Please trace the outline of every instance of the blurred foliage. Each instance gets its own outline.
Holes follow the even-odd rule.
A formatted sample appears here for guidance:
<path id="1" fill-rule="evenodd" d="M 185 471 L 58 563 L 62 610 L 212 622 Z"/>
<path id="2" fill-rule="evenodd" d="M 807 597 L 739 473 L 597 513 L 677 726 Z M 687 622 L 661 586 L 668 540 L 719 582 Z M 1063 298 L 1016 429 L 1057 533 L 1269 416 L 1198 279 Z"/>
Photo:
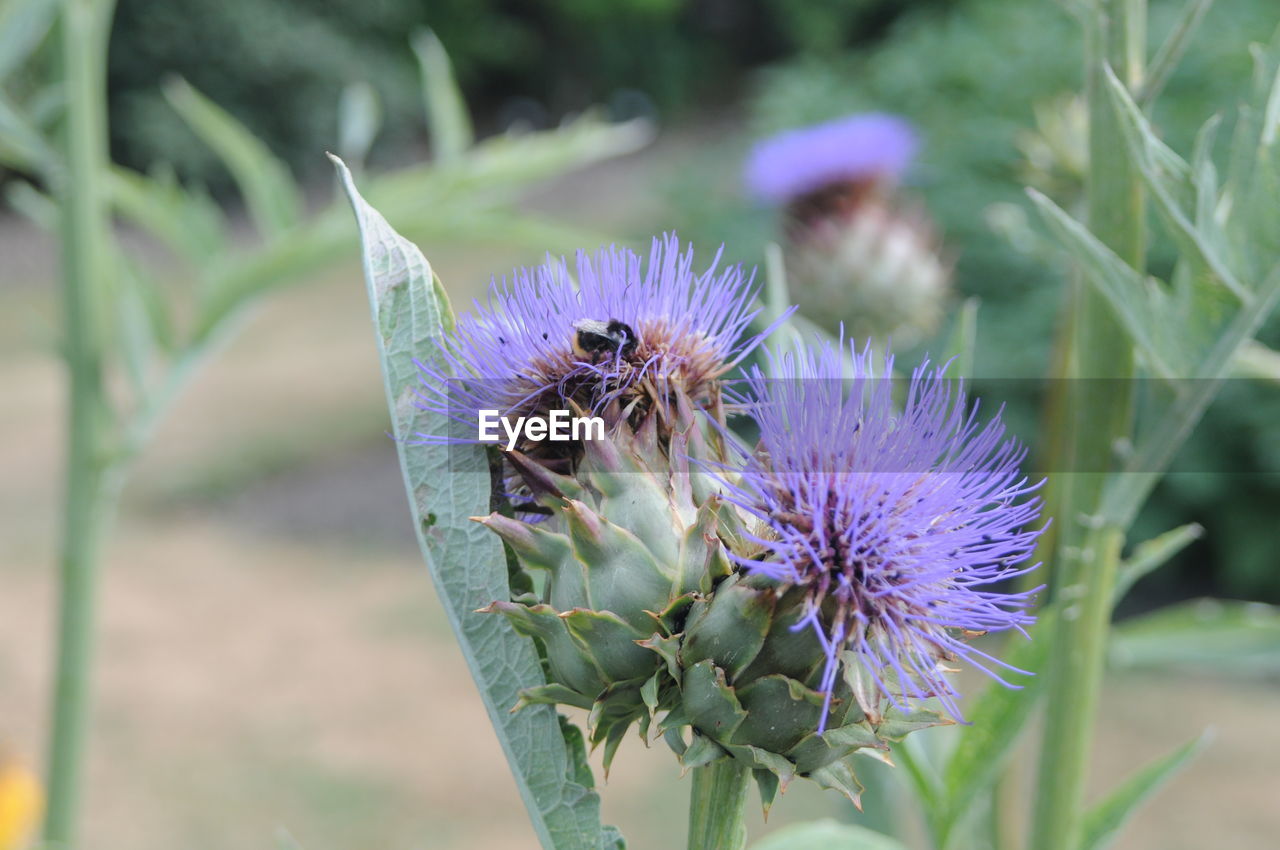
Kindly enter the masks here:
<path id="1" fill-rule="evenodd" d="M 1070 138 L 1071 115 L 1055 108 L 1080 84 L 1080 27 L 1066 7 L 1005 0 L 966 0 L 945 6 L 911 10 L 875 46 L 834 57 L 805 55 L 762 71 L 750 115 L 753 137 L 861 110 L 890 110 L 906 115 L 920 127 L 927 141 L 909 187 L 926 200 L 956 258 L 959 296 L 981 298 L 975 374 L 989 377 L 1033 377 L 1046 372 L 1063 281 L 1033 221 L 1023 187 L 1033 181 L 1069 210 L 1079 197 L 1078 145 Z M 1208 530 L 1163 576 L 1178 575 L 1182 588 L 1170 589 L 1167 578 L 1154 577 L 1140 587 L 1146 596 L 1169 597 L 1193 592 L 1280 599 L 1280 562 L 1270 541 L 1280 497 L 1280 398 L 1272 387 L 1241 380 L 1229 385 L 1175 467 L 1165 480 L 1134 530 L 1136 540 L 1195 519 Z M 1268 39 L 1280 20 L 1274 0 L 1218 0 L 1154 109 L 1154 119 L 1173 148 L 1188 149 L 1200 125 L 1247 87 L 1252 61 L 1242 45 Z M 738 189 L 738 158 L 721 149 L 689 164 L 668 189 L 683 235 L 699 241 L 726 241 L 741 248 L 771 239 L 773 219 L 765 210 L 747 208 Z M 1008 415 L 1016 434 L 1034 435 L 1038 408 L 1031 395 L 1007 398 L 1007 384 L 998 393 L 1011 404 Z M 1152 0 L 1152 44 L 1164 39 L 1181 4 Z M 1175 257 L 1172 239 L 1155 226 L 1152 271 L 1166 275 Z M 1049 166 L 1025 155 L 1056 146 L 1066 155 Z M 942 350 L 946 330 L 920 349 Z M 1278 329 L 1272 324 L 1261 337 L 1274 348 Z M 741 139 L 733 152 L 745 152 L 751 139 Z M 1215 159 L 1225 160 L 1226 144 L 1218 145 Z"/>
<path id="2" fill-rule="evenodd" d="M 1022 185 L 1032 183 L 1069 209 L 1076 198 L 1080 171 L 1064 97 L 1079 86 L 1079 28 L 1065 0 L 1056 6 L 1004 0 L 845 0 L 815 5 L 769 0 L 546 0 L 536 4 L 499 0 L 186 0 L 171 4 L 121 0 L 113 30 L 109 77 L 116 158 L 139 167 L 169 160 L 178 174 L 225 182 L 219 160 L 165 99 L 165 75 L 182 76 L 249 127 L 293 170 L 322 171 L 321 149 L 350 150 L 355 120 L 340 121 L 342 111 L 378 114 L 382 127 L 370 155 L 387 162 L 424 139 L 417 65 L 405 34 L 426 23 L 449 45 L 459 80 L 480 117 L 481 132 L 512 123 L 546 125 L 553 115 L 605 99 L 622 115 L 694 104 L 715 105 L 751 63 L 780 60 L 760 74 L 752 111 L 752 136 L 861 109 L 891 109 L 918 122 L 929 140 L 913 179 L 955 252 L 959 294 L 980 297 L 984 343 L 977 352 L 977 375 L 1042 375 L 1049 355 L 1051 318 L 1063 291 L 1028 215 Z M 1265 534 L 1280 498 L 1280 437 L 1268 426 L 1280 413 L 1280 398 L 1248 382 L 1228 386 L 1206 425 L 1187 447 L 1179 469 L 1225 471 L 1215 475 L 1173 474 L 1166 479 L 1137 529 L 1141 537 L 1195 518 L 1209 533 L 1180 558 L 1181 579 L 1199 592 L 1280 599 L 1280 571 Z M 1155 108 L 1155 120 L 1175 148 L 1188 146 L 1197 126 L 1238 89 L 1249 72 L 1249 57 L 1237 45 L 1267 37 L 1277 18 L 1274 0 L 1219 0 Z M 737 156 L 751 140 L 716 132 L 706 152 L 672 177 L 668 193 L 682 234 L 701 242 L 727 241 L 739 260 L 758 262 L 748 248 L 770 238 L 769 213 L 744 206 L 737 185 Z M 1181 4 L 1152 0 L 1152 43 L 1162 40 Z M 1011 399 L 1013 427 L 1030 435 L 1038 413 L 1031 398 Z M 1174 252 L 1159 231 L 1151 268 L 1166 272 Z M 57 110 L 56 98 L 32 99 L 33 121 Z M 1279 340 L 1274 326 L 1262 335 L 1274 347 Z"/>
<path id="3" fill-rule="evenodd" d="M 4 189 L 9 205 L 48 230 L 57 230 L 76 166 L 100 186 L 108 214 L 146 234 L 182 267 L 183 287 L 163 278 L 122 241 L 113 240 L 90 266 L 104 308 L 90 320 L 100 326 L 104 350 L 94 352 L 96 368 L 122 374 L 112 382 L 111 410 L 99 425 L 108 436 L 101 463 L 119 475 L 140 450 L 193 372 L 234 328 L 236 321 L 259 297 L 305 278 L 351 249 L 356 237 L 340 202 L 308 215 L 303 186 L 263 139 L 186 79 L 172 75 L 158 87 L 165 115 L 191 135 L 193 143 L 173 150 L 202 149 L 235 186 L 253 234 L 250 238 L 238 218 L 221 209 L 198 181 L 182 182 L 173 164 L 163 160 L 144 172 L 106 161 L 87 169 L 58 147 L 70 124 L 68 87 L 53 59 L 56 0 L 22 0 L 0 8 L 0 167 L 17 175 Z M 515 204 L 528 186 L 646 144 L 653 133 L 645 120 L 611 123 L 587 113 L 552 130 L 496 135 L 477 143 L 444 46 L 432 34 L 422 31 L 414 41 L 421 72 L 414 74 L 415 112 L 425 108 L 428 135 L 439 154 L 435 163 L 411 165 L 365 179 L 368 193 L 418 238 L 493 241 L 557 250 L 602 240 L 602 235 L 520 211 Z M 379 103 L 363 85 L 351 84 L 342 91 L 334 144 L 358 170 L 381 130 Z M 159 27 L 171 12 L 167 6 L 147 20 Z M 300 66 L 325 67 L 313 57 Z"/>
<path id="4" fill-rule="evenodd" d="M 745 67 L 794 53 L 826 55 L 875 37 L 906 8 L 941 5 L 947 0 L 847 0 L 804 5 L 783 0 L 477 0 L 227 0 L 120 0 L 113 30 L 109 70 L 114 148 L 117 160 L 141 169 L 160 159 L 172 162 L 183 175 L 208 177 L 216 172 L 214 161 L 163 103 L 158 84 L 165 75 L 180 75 L 251 128 L 280 157 L 313 175 L 328 168 L 318 151 L 335 148 L 338 100 L 346 84 L 369 83 L 383 102 L 387 129 L 375 153 L 390 157 L 418 138 L 416 69 L 406 34 L 427 26 L 447 45 L 468 99 L 486 117 L 481 129 L 493 130 L 516 122 L 546 127 L 558 116 L 607 100 L 619 119 L 711 102 L 735 85 Z"/>
<path id="5" fill-rule="evenodd" d="M 357 237 L 338 201 L 309 215 L 301 183 L 253 130 L 180 76 L 170 76 L 160 85 L 166 108 L 213 157 L 237 189 L 244 217 L 222 210 L 199 181 L 182 181 L 164 158 L 144 172 L 116 163 L 107 156 L 106 53 L 113 4 L 86 0 L 14 0 L 0 9 L 0 168 L 14 173 L 5 193 L 10 205 L 58 236 L 61 252 L 64 335 L 57 346 L 69 380 L 65 506 L 61 524 L 58 647 L 52 704 L 48 811 L 42 836 L 49 846 L 76 846 L 82 769 L 91 713 L 88 695 L 96 633 L 94 615 L 103 538 L 129 473 L 174 402 L 257 302 L 286 285 L 306 280 L 353 248 Z M 554 250 L 602 241 L 602 237 L 517 208 L 527 186 L 644 145 L 653 135 L 647 121 L 608 122 L 588 113 L 551 130 L 495 135 L 477 143 L 444 46 L 428 32 L 414 39 L 428 128 L 438 157 L 363 179 L 365 187 L 388 213 L 425 239 L 498 241 Z M 377 99 L 356 81 L 343 87 L 335 142 L 358 169 L 381 129 Z M 26 815 L 9 788 L 0 783 L 0 848 L 7 848 Z M 170 263 L 150 263 L 114 230 L 117 223 L 130 225 L 166 251 Z M 215 32 L 188 33 L 192 41 L 218 45 Z"/>
<path id="6" fill-rule="evenodd" d="M 1275 677 L 1280 674 L 1280 609 L 1257 602 L 1233 602 L 1205 598 L 1178 604 L 1125 622 L 1118 627 L 1110 647 L 1111 665 L 1118 669 L 1132 668 L 1185 670 L 1195 668 L 1211 674 L 1259 677 Z"/>
<path id="7" fill-rule="evenodd" d="M 366 81 L 377 90 L 388 120 L 388 144 L 403 143 L 420 111 L 416 66 L 407 42 L 412 23 L 397 0 L 313 0 L 305 4 L 286 0 L 181 0 L 169 4 L 144 0 L 120 0 L 111 35 L 108 74 L 114 159 L 141 169 L 159 161 L 171 162 L 181 175 L 222 179 L 214 153 L 201 143 L 164 100 L 161 83 L 168 75 L 183 77 L 251 129 L 271 150 L 296 166 L 304 162 L 314 174 L 330 168 L 321 152 L 337 148 L 339 96 L 347 82 Z"/>

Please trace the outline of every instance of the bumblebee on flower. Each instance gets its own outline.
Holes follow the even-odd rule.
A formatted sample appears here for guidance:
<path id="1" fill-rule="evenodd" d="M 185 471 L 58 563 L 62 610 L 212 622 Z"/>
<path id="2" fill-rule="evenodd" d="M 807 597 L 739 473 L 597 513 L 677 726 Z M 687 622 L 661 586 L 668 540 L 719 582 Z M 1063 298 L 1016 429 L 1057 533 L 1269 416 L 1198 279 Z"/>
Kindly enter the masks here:
<path id="1" fill-rule="evenodd" d="M 568 262 L 550 258 L 540 267 L 517 269 L 510 280 L 492 282 L 486 302 L 459 318 L 456 333 L 441 347 L 439 362 L 418 362 L 425 376 L 420 404 L 463 425 L 459 433 L 475 435 L 477 411 L 494 410 L 513 419 L 522 416 L 545 417 L 551 410 L 569 408 L 602 415 L 614 424 L 623 416 L 636 431 L 650 418 L 664 444 L 679 417 L 697 409 L 715 411 L 720 407 L 719 380 L 757 345 L 762 336 L 747 333 L 757 313 L 751 281 L 739 266 L 721 266 L 719 253 L 702 272 L 695 271 L 692 247 L 683 248 L 674 233 L 654 239 L 647 257 L 617 246 L 604 247 L 592 254 L 578 252 L 572 274 Z M 581 447 L 523 442 L 517 449 L 558 473 L 571 472 L 581 455 Z M 428 442 L 457 438 L 439 435 L 419 435 Z"/>

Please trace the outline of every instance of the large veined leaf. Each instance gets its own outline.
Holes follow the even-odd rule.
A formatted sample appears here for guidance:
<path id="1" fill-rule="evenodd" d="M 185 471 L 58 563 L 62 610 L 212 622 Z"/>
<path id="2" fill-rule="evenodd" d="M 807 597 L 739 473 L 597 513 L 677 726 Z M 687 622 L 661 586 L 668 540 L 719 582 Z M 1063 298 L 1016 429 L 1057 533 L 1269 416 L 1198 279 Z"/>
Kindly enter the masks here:
<path id="1" fill-rule="evenodd" d="M 599 799 L 587 784 L 552 706 L 535 705 L 511 712 L 522 689 L 546 684 L 533 643 L 517 635 L 504 618 L 475 613 L 477 609 L 509 596 L 506 562 L 499 540 L 469 518 L 489 511 L 490 484 L 486 458 L 481 447 L 408 445 L 404 439 L 415 433 L 443 433 L 443 418 L 420 409 L 413 403 L 420 373 L 413 360 L 436 358 L 443 333 L 452 320 L 441 286 L 421 252 L 392 229 L 383 217 L 361 198 L 345 165 L 333 158 L 354 210 L 361 235 L 363 263 L 393 426 L 415 528 L 424 557 L 452 627 L 478 686 L 542 846 L 559 850 L 599 850 L 623 846 L 617 831 L 599 824 Z"/>

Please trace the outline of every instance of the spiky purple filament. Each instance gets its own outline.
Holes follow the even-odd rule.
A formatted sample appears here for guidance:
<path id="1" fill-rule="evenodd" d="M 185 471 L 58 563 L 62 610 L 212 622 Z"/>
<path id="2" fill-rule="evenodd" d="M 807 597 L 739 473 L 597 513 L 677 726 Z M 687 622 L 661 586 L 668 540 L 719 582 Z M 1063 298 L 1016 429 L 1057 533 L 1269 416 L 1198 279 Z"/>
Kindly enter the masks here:
<path id="1" fill-rule="evenodd" d="M 850 651 L 893 705 L 936 696 L 948 712 L 958 718 L 957 692 L 945 678 L 943 662 L 959 658 L 1003 682 L 992 666 L 1009 667 L 961 639 L 967 634 L 1023 627 L 1034 619 L 1025 611 L 1035 591 L 999 594 L 989 587 L 1036 568 L 1018 566 L 1029 556 L 1039 531 L 1024 529 L 1038 517 L 1039 501 L 1029 496 L 1036 488 L 1017 471 L 1026 451 L 1005 436 L 998 414 L 983 426 L 962 389 L 926 363 L 914 371 L 901 413 L 894 408 L 891 380 L 874 376 L 870 352 L 853 352 L 852 379 L 843 381 L 840 352 L 829 347 L 782 360 L 780 371 L 793 377 L 771 381 L 755 370 L 748 382 L 762 439 L 736 481 L 725 481 L 726 497 L 761 522 L 752 539 L 760 551 L 737 561 L 745 568 L 808 591 L 804 618 L 797 628 L 813 628 L 828 658 L 822 682 L 829 706 L 842 654 Z M 891 374 L 892 357 L 884 358 L 884 375 Z"/>

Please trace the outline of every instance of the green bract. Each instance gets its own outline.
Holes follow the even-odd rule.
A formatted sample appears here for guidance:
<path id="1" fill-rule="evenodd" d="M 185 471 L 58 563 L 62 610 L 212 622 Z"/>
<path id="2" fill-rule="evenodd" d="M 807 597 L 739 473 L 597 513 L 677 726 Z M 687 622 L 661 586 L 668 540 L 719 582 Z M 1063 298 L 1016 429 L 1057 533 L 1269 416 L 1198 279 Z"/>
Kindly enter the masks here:
<path id="1" fill-rule="evenodd" d="M 603 743 L 606 768 L 633 721 L 647 741 L 654 722 L 687 770 L 729 757 L 753 769 L 766 809 L 795 776 L 806 776 L 857 801 L 861 790 L 849 759 L 860 749 L 882 750 L 911 730 L 945 722 L 934 712 L 882 713 L 883 695 L 859 679 L 857 658 L 848 658 L 821 735 L 823 650 L 811 629 L 793 630 L 804 613 L 804 591 L 782 587 L 770 578 L 738 572 L 727 555 L 750 550 L 737 510 L 717 497 L 685 458 L 716 455 L 687 413 L 668 435 L 659 433 L 658 417 L 647 416 L 637 430 L 615 412 L 607 439 L 583 443 L 583 456 L 573 477 L 554 473 L 518 452 L 505 453 L 539 503 L 552 512 L 550 520 L 531 524 L 497 512 L 478 520 L 505 540 L 522 569 L 513 574 L 514 599 L 495 602 L 484 611 L 504 614 L 518 631 L 539 641 L 549 684 L 523 691 L 519 705 L 545 703 L 571 705 L 588 710 L 588 735 L 594 746 Z M 538 593 L 524 570 L 546 577 Z"/>
<path id="2" fill-rule="evenodd" d="M 538 639 L 544 653 L 549 685 L 523 691 L 521 703 L 571 704 L 589 710 L 589 736 L 594 746 L 604 742 L 606 767 L 630 724 L 639 720 L 643 735 L 660 707 L 660 695 L 673 694 L 679 673 L 676 657 L 679 636 L 690 608 L 732 571 L 719 535 L 724 505 L 702 485 L 702 475 L 690 472 L 686 458 L 691 443 L 704 455 L 708 448 L 688 415 L 666 439 L 659 436 L 658 416 L 648 416 L 636 432 L 616 412 L 608 438 L 583 443 L 583 456 L 574 477 L 553 473 L 517 452 L 505 453 L 540 503 L 553 513 L 548 522 L 527 523 L 496 513 L 479 520 L 507 543 L 523 568 L 546 576 L 540 596 L 530 586 L 512 601 L 496 601 L 485 611 L 504 613 L 519 632 Z"/>
<path id="3" fill-rule="evenodd" d="M 776 795 L 796 776 L 810 777 L 823 787 L 837 790 L 858 805 L 861 787 L 855 776 L 852 756 L 861 749 L 888 751 L 888 744 L 913 730 L 948 722 L 934 711 L 882 712 L 883 696 L 860 674 L 861 666 L 853 653 L 846 654 L 823 732 L 818 733 L 825 696 L 819 691 L 825 656 L 811 628 L 794 629 L 804 612 L 804 592 L 781 587 L 769 577 L 736 573 L 718 584 L 709 597 L 699 599 L 689 611 L 679 647 L 680 693 L 660 726 L 687 769 L 728 756 L 753 769 L 766 811 Z M 688 740 L 681 730 L 691 728 Z"/>
<path id="4" fill-rule="evenodd" d="M 950 265 L 941 255 L 934 229 L 921 210 L 898 210 L 889 202 L 869 201 L 847 216 L 820 220 L 795 231 L 786 246 L 787 277 L 801 314 L 834 335 L 842 329 L 852 338 L 893 339 L 897 346 L 910 346 L 936 332 L 944 317 L 949 287 Z"/>

